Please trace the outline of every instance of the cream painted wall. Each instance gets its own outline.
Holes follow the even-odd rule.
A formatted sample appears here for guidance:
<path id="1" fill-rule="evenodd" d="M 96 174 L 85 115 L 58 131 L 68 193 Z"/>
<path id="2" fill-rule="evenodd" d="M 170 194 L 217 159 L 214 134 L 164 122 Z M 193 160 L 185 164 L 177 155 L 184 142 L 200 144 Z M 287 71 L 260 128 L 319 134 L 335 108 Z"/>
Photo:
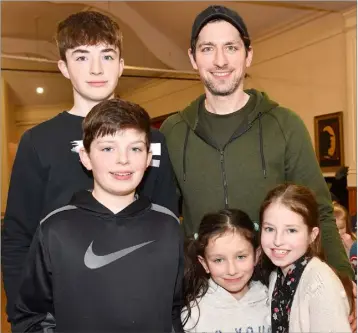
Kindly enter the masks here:
<path id="1" fill-rule="evenodd" d="M 130 93 L 124 94 L 121 98 L 140 104 L 149 113 L 152 118 L 181 110 L 197 97 L 204 92 L 202 84 L 199 80 L 188 80 L 166 79 L 152 79 L 149 83 Z"/>
<path id="2" fill-rule="evenodd" d="M 347 152 L 346 157 L 347 164 L 349 167 L 347 181 L 348 188 L 357 186 L 357 109 L 357 12 L 356 7 L 354 9 L 344 13 L 345 23 L 346 49 L 346 83 L 347 81 L 346 90 L 346 106 L 348 115 L 345 119 L 344 123 L 345 129 L 345 147 Z"/>
<path id="3" fill-rule="evenodd" d="M 319 15 L 313 20 L 297 22 L 297 26 L 277 35 L 272 35 L 257 41 L 253 44 L 254 54 L 254 60 L 249 72 L 251 78 L 247 80 L 246 87 L 252 87 L 267 92 L 271 98 L 299 114 L 305 123 L 314 143 L 314 116 L 343 111 L 344 123 L 345 128 L 349 117 L 346 104 L 347 100 L 346 42 L 345 29 L 345 20 L 342 14 L 338 13 Z M 353 138 L 345 136 L 345 155 L 350 154 L 347 143 Z"/>

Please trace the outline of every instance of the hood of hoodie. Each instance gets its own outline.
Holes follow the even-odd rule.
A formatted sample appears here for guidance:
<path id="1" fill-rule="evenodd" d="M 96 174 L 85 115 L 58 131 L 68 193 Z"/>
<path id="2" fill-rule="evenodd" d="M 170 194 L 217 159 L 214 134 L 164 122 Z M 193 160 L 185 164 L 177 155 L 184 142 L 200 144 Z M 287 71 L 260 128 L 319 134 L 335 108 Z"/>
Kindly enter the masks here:
<path id="1" fill-rule="evenodd" d="M 256 101 L 255 106 L 248 116 L 248 121 L 246 125 L 248 127 L 262 114 L 269 111 L 278 106 L 277 103 L 269 99 L 268 95 L 264 92 L 260 92 L 254 89 L 248 89 L 244 91 L 250 95 L 254 95 Z M 190 129 L 194 131 L 196 130 L 198 124 L 199 114 L 199 110 L 200 104 L 205 100 L 205 94 L 200 96 L 189 105 L 183 111 L 179 112 L 180 117 L 186 122 Z"/>
<path id="2" fill-rule="evenodd" d="M 254 107 L 243 122 L 238 127 L 233 134 L 230 140 L 234 140 L 244 134 L 258 119 L 259 123 L 260 133 L 258 143 L 260 150 L 262 170 L 263 177 L 266 178 L 267 175 L 266 162 L 263 149 L 263 144 L 262 131 L 261 118 L 265 113 L 270 111 L 278 106 L 278 103 L 270 100 L 266 93 L 258 91 L 254 89 L 249 89 L 244 91 L 250 95 L 254 96 L 256 102 Z M 184 153 L 183 156 L 183 173 L 184 181 L 186 178 L 186 154 L 189 135 L 191 130 L 207 143 L 217 149 L 219 149 L 212 143 L 212 139 L 200 131 L 200 127 L 198 126 L 199 114 L 199 109 L 205 98 L 205 95 L 201 95 L 185 109 L 179 113 L 180 116 L 187 125 L 183 148 Z"/>
<path id="3" fill-rule="evenodd" d="M 218 285 L 211 279 L 209 281 L 209 288 L 207 292 L 202 298 L 198 300 L 198 304 L 193 304 L 189 321 L 184 325 L 184 330 L 195 332 L 270 332 L 270 305 L 268 302 L 268 288 L 259 282 L 251 282 L 248 291 L 242 298 L 238 300 L 227 291 Z M 183 311 L 182 318 L 184 319 L 187 311 Z"/>
<path id="4" fill-rule="evenodd" d="M 250 282 L 249 289 L 245 295 L 240 299 L 238 300 L 234 297 L 226 290 L 218 285 L 211 278 L 209 281 L 208 297 L 210 294 L 213 298 L 212 306 L 216 308 L 229 308 L 236 307 L 240 304 L 251 306 L 253 306 L 258 303 L 264 303 L 268 302 L 268 288 L 259 281 L 254 281 Z"/>
<path id="5" fill-rule="evenodd" d="M 148 198 L 144 196 L 136 196 L 135 200 L 129 205 L 119 212 L 115 214 L 110 210 L 94 198 L 91 191 L 87 190 L 83 190 L 74 194 L 69 204 L 90 212 L 94 215 L 103 217 L 104 218 L 108 217 L 109 218 L 117 217 L 121 218 L 125 218 L 137 215 L 141 211 L 143 211 L 150 208 L 151 204 Z"/>

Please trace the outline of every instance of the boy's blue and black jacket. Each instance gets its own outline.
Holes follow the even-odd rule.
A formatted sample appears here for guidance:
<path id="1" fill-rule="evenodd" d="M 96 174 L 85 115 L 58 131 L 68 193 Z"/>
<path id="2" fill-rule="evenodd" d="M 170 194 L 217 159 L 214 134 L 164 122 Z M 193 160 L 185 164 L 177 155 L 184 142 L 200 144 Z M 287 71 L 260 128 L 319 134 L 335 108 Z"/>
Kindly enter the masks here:
<path id="1" fill-rule="evenodd" d="M 73 194 L 79 191 L 93 188 L 93 181 L 92 174 L 86 171 L 80 161 L 78 152 L 82 142 L 82 117 L 63 112 L 53 118 L 34 127 L 25 132 L 20 141 L 13 167 L 2 233 L 2 244 L 1 248 L 3 280 L 7 299 L 7 310 L 10 322 L 12 318 L 13 304 L 16 298 L 22 270 L 25 265 L 26 257 L 33 237 L 41 219 L 54 210 L 68 204 Z M 164 137 L 157 129 L 152 129 L 150 140 L 153 153 L 152 165 L 148 168 L 138 189 L 138 194 L 147 196 L 152 202 L 166 207 L 178 215 L 178 196 L 176 192 L 175 178 L 170 161 Z"/>
<path id="2" fill-rule="evenodd" d="M 177 218 L 170 210 L 152 203 L 143 195 L 119 213 L 114 214 L 95 199 L 89 191 L 82 191 L 74 195 L 69 205 L 52 212 L 40 223 L 31 246 L 15 307 L 13 322 L 13 332 L 69 332 L 73 333 L 110 332 L 164 332 L 181 331 L 180 312 L 182 299 L 181 295 L 183 272 L 182 232 Z"/>

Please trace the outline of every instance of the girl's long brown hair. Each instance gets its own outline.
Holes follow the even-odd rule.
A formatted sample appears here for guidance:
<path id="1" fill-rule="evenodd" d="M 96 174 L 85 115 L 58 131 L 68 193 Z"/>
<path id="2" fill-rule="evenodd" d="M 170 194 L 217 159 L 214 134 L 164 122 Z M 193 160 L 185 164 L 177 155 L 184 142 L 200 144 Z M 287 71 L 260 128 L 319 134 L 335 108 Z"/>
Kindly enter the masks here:
<path id="1" fill-rule="evenodd" d="M 262 231 L 263 216 L 267 208 L 274 203 L 279 203 L 302 217 L 304 222 L 308 228 L 309 233 L 315 227 L 319 227 L 319 211 L 317 202 L 314 194 L 307 187 L 291 184 L 282 184 L 269 191 L 260 208 L 260 238 Z M 354 310 L 353 284 L 349 277 L 337 272 L 336 270 L 331 267 L 332 269 L 340 279 L 345 289 L 352 313 Z M 321 244 L 320 233 L 311 244 L 307 251 L 307 255 L 312 256 L 316 256 L 326 263 L 326 259 Z M 269 267 L 271 261 L 262 250 L 261 256 L 259 261 L 261 266 Z"/>

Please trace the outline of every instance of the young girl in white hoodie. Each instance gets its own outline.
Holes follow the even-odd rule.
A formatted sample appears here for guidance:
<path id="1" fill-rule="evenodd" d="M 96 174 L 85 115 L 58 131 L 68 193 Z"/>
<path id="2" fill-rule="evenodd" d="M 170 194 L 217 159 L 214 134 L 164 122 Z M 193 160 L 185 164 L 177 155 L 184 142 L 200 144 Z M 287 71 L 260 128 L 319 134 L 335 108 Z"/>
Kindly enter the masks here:
<path id="1" fill-rule="evenodd" d="M 186 255 L 184 284 L 185 304 L 182 313 L 182 320 L 185 332 L 237 332 L 244 333 L 255 332 L 266 333 L 270 332 L 270 310 L 268 300 L 268 289 L 261 282 L 257 281 L 254 273 L 260 250 L 257 228 L 247 215 L 243 211 L 231 209 L 205 215 L 194 238 L 186 245 Z"/>
<path id="2" fill-rule="evenodd" d="M 340 279 L 328 265 L 322 260 L 319 232 L 319 217 L 318 206 L 313 193 L 305 187 L 287 184 L 278 186 L 268 193 L 261 207 L 260 218 L 261 247 L 264 253 L 262 261 L 269 259 L 277 268 L 270 275 L 269 291 L 271 307 L 271 324 L 273 333 L 300 332 L 352 332 L 348 319 L 352 297 L 352 282 L 344 278 Z M 341 281 L 346 282 L 344 287 Z"/>

